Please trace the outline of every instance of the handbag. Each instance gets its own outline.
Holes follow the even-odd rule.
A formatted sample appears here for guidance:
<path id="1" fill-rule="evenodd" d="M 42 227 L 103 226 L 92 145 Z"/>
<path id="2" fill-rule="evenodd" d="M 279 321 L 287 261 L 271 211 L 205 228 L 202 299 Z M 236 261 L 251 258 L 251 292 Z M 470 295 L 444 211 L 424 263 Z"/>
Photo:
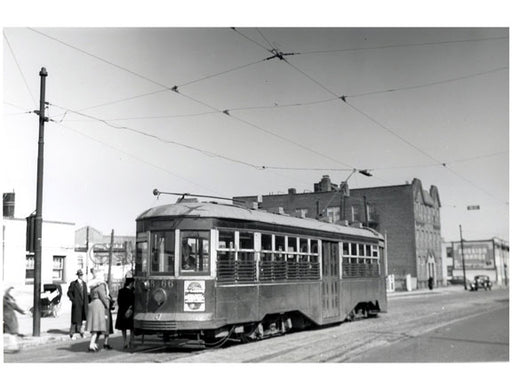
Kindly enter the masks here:
<path id="1" fill-rule="evenodd" d="M 131 306 L 126 310 L 126 311 L 124 315 L 127 319 L 132 317 L 133 315 L 133 310 Z"/>

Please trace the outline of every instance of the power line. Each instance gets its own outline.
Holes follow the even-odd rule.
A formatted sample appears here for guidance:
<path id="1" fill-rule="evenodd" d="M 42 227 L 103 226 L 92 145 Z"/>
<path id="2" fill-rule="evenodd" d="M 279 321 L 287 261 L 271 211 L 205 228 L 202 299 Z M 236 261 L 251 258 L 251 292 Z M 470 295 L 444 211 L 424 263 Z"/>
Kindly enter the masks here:
<path id="1" fill-rule="evenodd" d="M 138 99 L 138 98 L 150 96 L 164 92 L 170 90 L 167 88 L 163 88 L 165 89 L 159 89 L 155 91 L 150 92 L 136 95 L 125 98 L 120 99 L 99 104 L 78 109 L 77 111 L 85 111 L 97 108 L 115 104 L 132 100 Z"/>
<path id="2" fill-rule="evenodd" d="M 151 79 L 141 74 L 121 66 L 103 58 L 91 53 L 51 36 L 35 29 L 29 27 L 28 29 L 43 36 L 47 38 L 55 41 L 63 45 L 78 51 L 90 57 L 124 71 L 149 82 L 157 85 L 166 89 L 171 89 L 166 85 Z"/>
<path id="3" fill-rule="evenodd" d="M 192 150 L 197 151 L 209 157 L 215 157 L 254 168 L 257 169 L 261 169 L 261 167 L 254 164 L 232 158 L 216 153 L 185 144 L 174 141 L 168 140 L 145 131 L 126 126 L 120 126 L 112 124 L 105 120 L 100 118 L 95 117 L 91 115 L 82 113 L 69 109 L 60 106 L 55 104 L 50 104 L 50 105 L 72 113 L 86 117 L 90 119 L 93 119 L 106 125 L 113 128 L 120 130 L 125 130 L 133 132 L 147 137 L 152 138 L 164 143 L 168 144 L 172 144 L 186 148 Z M 52 120 L 53 122 L 58 123 L 58 121 Z"/>
<path id="4" fill-rule="evenodd" d="M 457 77 L 449 79 L 442 80 L 426 83 L 410 86 L 380 90 L 373 91 L 362 93 L 356 94 L 346 95 L 346 97 L 359 97 L 371 95 L 388 93 L 406 90 L 418 89 L 457 81 L 477 77 L 500 71 L 509 69 L 509 66 L 505 66 L 485 71 Z"/>
<path id="5" fill-rule="evenodd" d="M 143 97 L 145 97 L 169 91 L 170 87 L 166 87 L 166 88 L 153 91 L 147 93 L 139 94 L 130 97 L 107 102 L 79 109 L 78 111 L 83 111 L 115 104 L 137 99 Z M 177 85 L 179 88 L 212 78 L 242 69 L 262 62 L 266 59 L 262 59 L 257 61 L 237 66 L 233 68 L 212 74 L 202 77 Z"/>
<path id="6" fill-rule="evenodd" d="M 152 163 L 126 151 L 104 142 L 96 138 L 70 127 L 57 122 L 56 123 L 61 127 L 72 131 L 79 134 L 84 137 L 88 138 L 95 141 L 118 152 L 122 153 L 130 157 L 135 160 L 143 163 L 157 169 L 164 171 L 172 176 L 177 177 L 196 186 L 204 188 L 210 191 L 217 192 L 208 188 L 201 184 L 192 181 L 167 169 L 156 164 Z"/>
<path id="7" fill-rule="evenodd" d="M 312 149 L 287 138 L 274 133 L 240 118 L 230 115 L 228 110 L 221 110 L 209 104 L 199 100 L 191 96 L 183 94 L 179 91 L 178 86 L 170 87 L 153 80 L 145 76 L 93 54 L 55 38 L 31 28 L 29 29 L 48 38 L 56 41 L 66 46 L 74 49 L 86 55 L 108 64 L 116 68 L 124 71 L 172 91 L 214 111 L 228 115 L 228 116 L 257 129 L 273 135 L 283 140 L 291 143 L 304 149 L 346 166 L 350 166 L 347 164 L 339 161 L 322 153 L 315 151 Z M 117 127 L 100 119 L 99 120 L 112 127 Z M 237 162 L 256 167 L 252 164 L 249 164 L 237 160 Z M 126 128 L 127 130 L 136 131 L 135 129 Z M 67 110 L 78 114 L 78 111 Z M 223 156 L 222 156 L 222 158 L 229 159 Z M 121 128 L 118 125 L 117 128 Z M 149 136 L 153 135 L 147 134 Z"/>
<path id="8" fill-rule="evenodd" d="M 371 47 L 349 48 L 343 49 L 325 50 L 321 50 L 303 51 L 297 54 L 303 55 L 312 54 L 318 54 L 337 53 L 355 51 L 361 51 L 383 49 L 393 48 L 414 47 L 428 46 L 441 45 L 453 44 L 458 43 L 477 42 L 482 41 L 501 40 L 508 39 L 508 35 L 503 37 L 497 37 L 474 39 L 455 40 L 447 41 L 438 41 L 419 43 L 403 44 L 399 44 L 376 46 Z"/>
<path id="9" fill-rule="evenodd" d="M 424 151 L 420 148 L 408 141 L 397 133 L 388 127 L 384 125 L 346 100 L 346 96 L 341 96 L 340 99 L 354 110 L 362 115 L 375 124 L 389 133 L 400 139 L 400 140 L 432 160 L 440 164 L 446 168 L 455 175 L 462 179 L 476 188 L 480 190 L 493 198 L 498 200 L 495 196 L 491 194 L 486 190 L 482 188 L 466 178 L 462 176 L 456 172 L 452 169 L 446 166 L 446 164 L 440 161 Z M 312 77 L 297 67 L 293 65 L 288 61 L 284 59 L 285 62 L 326 91 L 332 95 L 337 96 L 335 93 Z"/>
<path id="10" fill-rule="evenodd" d="M 237 33 L 242 36 L 246 39 L 254 43 L 265 50 L 266 51 L 272 53 L 272 50 L 270 50 L 260 43 L 253 39 L 247 36 L 241 32 L 236 28 L 232 27 L 231 29 Z M 271 44 L 270 46 L 272 46 Z"/>
<path id="11" fill-rule="evenodd" d="M 218 111 L 205 111 L 207 112 L 191 113 L 187 114 L 165 115 L 149 116 L 131 117 L 109 118 L 103 118 L 103 120 L 112 121 L 138 120 L 153 119 L 161 119 L 176 118 L 193 117 L 209 115 L 214 114 L 218 114 Z M 94 121 L 97 119 L 68 119 L 67 122 L 77 122 L 90 121 Z M 78 112 L 82 112 L 84 110 L 75 110 Z"/>
<path id="12" fill-rule="evenodd" d="M 246 64 L 237 66 L 227 70 L 212 74 L 192 80 L 191 81 L 176 85 L 179 87 L 179 88 L 193 84 L 202 81 L 232 72 L 240 70 L 260 63 L 265 61 L 267 59 L 263 59 L 255 61 Z"/>
<path id="13" fill-rule="evenodd" d="M 236 117 L 230 114 L 229 116 L 249 126 L 280 139 L 295 145 L 296 146 L 312 153 L 320 156 L 332 161 L 340 164 L 346 166 L 353 168 L 351 165 L 329 156 L 323 153 L 317 151 L 309 147 L 295 141 L 286 137 L 284 137 L 278 134 L 238 117 Z"/>
<path id="14" fill-rule="evenodd" d="M 3 35 L 12 56 L 15 62 L 21 76 L 26 87 L 26 88 L 30 95 L 32 99 L 34 106 L 37 106 L 36 100 L 30 88 L 22 70 L 10 43 L 6 35 L 4 29 L 3 34 Z"/>
<path id="15" fill-rule="evenodd" d="M 444 164 L 442 162 L 431 155 L 427 153 L 420 148 L 413 144 L 397 133 L 388 127 L 384 125 L 363 111 L 356 107 L 352 104 L 345 100 L 343 100 L 347 105 L 360 114 L 365 117 L 370 121 L 394 136 L 417 151 L 440 164 Z"/>
<path id="16" fill-rule="evenodd" d="M 426 156 L 440 164 L 449 171 L 456 176 L 483 192 L 502 203 L 498 198 L 486 190 L 458 173 L 451 168 L 447 166 L 447 164 L 438 160 L 415 145 L 411 143 L 389 128 L 385 126 L 375 119 L 369 115 L 348 102 L 344 100 L 345 103 L 375 124 L 401 140 L 405 143 L 421 153 Z"/>

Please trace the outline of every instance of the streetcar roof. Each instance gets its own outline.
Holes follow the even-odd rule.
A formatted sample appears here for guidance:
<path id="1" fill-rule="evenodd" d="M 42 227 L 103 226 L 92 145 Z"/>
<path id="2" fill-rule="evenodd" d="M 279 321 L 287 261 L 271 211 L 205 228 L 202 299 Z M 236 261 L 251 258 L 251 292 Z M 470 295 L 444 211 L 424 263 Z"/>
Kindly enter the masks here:
<path id="1" fill-rule="evenodd" d="M 309 218 L 302 218 L 269 212 L 260 209 L 256 210 L 242 207 L 236 205 L 212 203 L 200 202 L 181 202 L 181 203 L 162 205 L 147 210 L 138 216 L 137 220 L 148 218 L 169 217 L 174 217 L 217 218 L 250 221 L 315 230 L 372 238 L 384 238 L 381 234 L 374 230 L 369 228 L 362 228 L 351 226 L 338 225 Z"/>

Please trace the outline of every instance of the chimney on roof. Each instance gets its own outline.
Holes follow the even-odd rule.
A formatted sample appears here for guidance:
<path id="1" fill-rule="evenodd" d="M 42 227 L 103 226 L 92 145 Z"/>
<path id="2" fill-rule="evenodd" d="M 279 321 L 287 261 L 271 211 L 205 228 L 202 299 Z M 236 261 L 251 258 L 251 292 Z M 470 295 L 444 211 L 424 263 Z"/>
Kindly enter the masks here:
<path id="1" fill-rule="evenodd" d="M 296 193 L 296 189 L 294 188 L 289 188 L 288 190 L 288 194 L 291 195 L 295 195 Z"/>
<path id="2" fill-rule="evenodd" d="M 321 181 L 318 183 L 314 183 L 314 192 L 327 192 L 332 191 L 333 187 L 331 180 L 329 175 L 323 175 Z"/>

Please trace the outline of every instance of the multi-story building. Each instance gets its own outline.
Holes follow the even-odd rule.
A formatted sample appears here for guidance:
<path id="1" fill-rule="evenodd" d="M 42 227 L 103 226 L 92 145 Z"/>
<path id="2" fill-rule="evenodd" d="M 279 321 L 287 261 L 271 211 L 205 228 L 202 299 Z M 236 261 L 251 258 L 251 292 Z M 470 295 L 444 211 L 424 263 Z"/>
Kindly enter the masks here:
<path id="1" fill-rule="evenodd" d="M 412 288 L 425 288 L 428 284 L 428 279 L 432 277 L 435 285 L 446 284 L 442 271 L 442 255 L 440 211 L 441 204 L 437 187 L 433 186 L 427 191 L 423 189 L 421 181 L 416 178 L 410 184 L 354 189 L 349 189 L 347 183 L 334 184 L 326 174 L 319 183 L 314 183 L 314 192 L 297 193 L 295 189 L 289 189 L 287 194 L 233 197 L 234 201 L 258 202 L 258 207 L 269 211 L 280 212 L 304 217 L 324 219 L 333 223 L 362 224 L 376 230 L 387 237 L 388 274 L 393 274 L 399 283 L 410 276 Z"/>
<path id="2" fill-rule="evenodd" d="M 446 271 L 447 277 L 454 281 L 459 280 L 463 281 L 464 277 L 464 273 L 467 280 L 473 280 L 474 276 L 479 275 L 487 275 L 493 283 L 500 286 L 504 285 L 508 285 L 509 275 L 509 243 L 499 238 L 493 238 L 486 240 L 479 240 L 446 242 L 443 243 L 443 257 L 445 257 Z"/>

